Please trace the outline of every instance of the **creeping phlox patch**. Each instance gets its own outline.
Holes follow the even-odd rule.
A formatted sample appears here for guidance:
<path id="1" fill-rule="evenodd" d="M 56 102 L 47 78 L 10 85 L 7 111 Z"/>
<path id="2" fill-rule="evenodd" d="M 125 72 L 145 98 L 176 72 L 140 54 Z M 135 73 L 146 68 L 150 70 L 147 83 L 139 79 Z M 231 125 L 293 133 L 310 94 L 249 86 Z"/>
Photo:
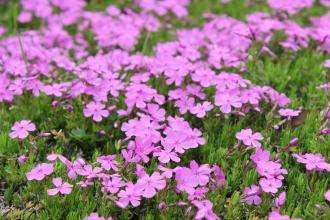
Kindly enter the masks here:
<path id="1" fill-rule="evenodd" d="M 171 27 L 171 23 L 161 18 L 172 15 L 180 19 L 187 18 L 190 0 L 176 1 L 134 0 L 139 10 L 127 8 L 121 9 L 112 5 L 104 11 L 87 11 L 85 0 L 20 0 L 21 11 L 18 17 L 19 23 L 29 23 L 36 19 L 42 20 L 43 25 L 40 29 L 22 31 L 19 36 L 6 36 L 6 27 L 0 27 L 0 102 L 15 104 L 15 98 L 27 93 L 33 96 L 48 95 L 53 101 L 53 107 L 64 106 L 70 111 L 75 111 L 72 102 L 83 99 L 82 115 L 93 122 L 95 126 L 108 122 L 113 115 L 117 118 L 115 127 L 124 137 L 119 154 L 97 156 L 96 161 L 88 162 L 81 158 L 73 160 L 57 153 L 47 155 L 48 163 L 40 163 L 26 174 L 28 181 L 40 181 L 51 177 L 53 185 L 46 193 L 50 196 L 65 196 L 76 190 L 99 185 L 102 193 L 120 208 L 141 206 L 141 201 L 155 197 L 162 191 L 186 195 L 186 199 L 173 204 L 160 203 L 158 208 L 167 209 L 174 205 L 187 208 L 187 215 L 193 214 L 196 219 L 220 219 L 221 213 L 215 213 L 208 194 L 226 186 L 225 172 L 216 164 L 200 164 L 192 159 L 186 167 L 181 164 L 182 156 L 192 149 L 202 147 L 206 142 L 202 129 L 192 127 L 192 118 L 198 120 L 221 115 L 243 117 L 252 112 L 264 112 L 264 106 L 272 107 L 274 113 L 287 122 L 300 115 L 301 109 L 289 109 L 290 98 L 267 85 L 256 85 L 244 78 L 250 50 L 254 42 L 262 43 L 260 53 L 271 56 L 277 56 L 269 47 L 276 32 L 283 32 L 284 36 L 277 43 L 285 50 L 293 52 L 307 47 L 313 39 L 321 51 L 330 52 L 330 13 L 310 19 L 310 26 L 305 27 L 292 20 L 290 16 L 313 6 L 314 0 L 267 0 L 268 4 L 275 13 L 257 12 L 248 15 L 244 22 L 225 15 L 205 14 L 206 22 L 200 27 L 176 30 L 172 41 L 156 43 L 151 56 L 136 52 L 140 37 Z M 259 205 L 263 202 L 261 195 L 268 194 L 275 200 L 268 219 L 290 219 L 280 214 L 280 207 L 284 204 L 286 195 L 284 191 L 285 177 L 290 171 L 282 165 L 278 155 L 272 157 L 271 152 L 263 148 L 263 135 L 247 127 L 237 133 L 237 151 L 252 150 L 249 166 L 259 174 L 259 182 L 245 188 L 242 193 L 242 201 L 250 205 Z M 293 157 L 309 171 L 328 172 L 330 166 L 320 154 L 294 153 Z M 21 142 L 38 129 L 29 119 L 15 122 L 8 136 Z M 66 169 L 66 176 L 58 176 L 56 163 L 61 163 Z M 85 219 L 107 219 L 93 212 Z M 329 128 L 323 127 L 319 135 L 330 134 Z M 28 158 L 22 154 L 18 159 L 22 165 Z M 85 33 L 92 34 L 94 43 L 89 42 Z M 76 27 L 73 34 L 66 30 L 68 26 Z M 330 61 L 326 60 L 323 68 L 330 68 Z M 320 89 L 329 89 L 329 84 L 323 84 Z M 321 0 L 321 4 L 329 6 L 328 0 Z M 296 144 L 295 139 L 286 149 Z M 329 200 L 329 190 L 324 197 Z M 149 171 L 152 160 L 154 169 Z M 330 118 L 329 109 L 325 118 Z"/>

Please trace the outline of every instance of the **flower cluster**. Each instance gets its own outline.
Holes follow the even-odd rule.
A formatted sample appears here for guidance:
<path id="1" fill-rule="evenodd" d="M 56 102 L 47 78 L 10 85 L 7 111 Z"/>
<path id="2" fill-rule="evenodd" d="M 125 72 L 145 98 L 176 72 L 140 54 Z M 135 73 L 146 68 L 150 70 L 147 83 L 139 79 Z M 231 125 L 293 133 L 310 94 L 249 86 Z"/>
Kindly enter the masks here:
<path id="1" fill-rule="evenodd" d="M 142 166 L 136 163 L 135 172 L 137 178 L 137 182 L 129 181 L 124 175 L 123 171 L 127 172 L 127 163 L 122 164 L 117 161 L 114 155 L 104 155 L 97 158 L 97 160 L 101 165 L 100 167 L 89 164 L 82 159 L 71 161 L 59 154 L 50 154 L 47 158 L 51 163 L 45 163 L 38 165 L 26 174 L 29 181 L 35 180 L 39 181 L 50 175 L 54 172 L 54 164 L 58 161 L 67 167 L 67 178 L 77 183 L 75 185 L 82 188 L 91 187 L 96 180 L 101 183 L 101 191 L 105 194 L 111 196 L 111 198 L 120 208 L 125 208 L 130 205 L 134 207 L 140 206 L 142 198 L 149 199 L 155 197 L 158 191 L 164 190 L 166 187 L 170 187 L 172 181 L 175 183 L 175 190 L 179 193 L 188 194 L 188 204 L 197 207 L 196 219 L 213 216 L 212 218 L 219 219 L 212 210 L 212 203 L 206 199 L 206 194 L 210 191 L 214 191 L 222 187 L 225 182 L 225 176 L 219 166 L 206 164 L 200 165 L 194 160 L 190 162 L 189 167 L 177 167 L 173 169 L 159 165 L 156 171 L 149 175 Z M 70 194 L 75 186 L 63 181 L 61 177 L 57 177 L 52 180 L 55 187 L 47 190 L 48 195 L 53 196 L 59 194 L 65 195 Z M 91 215 L 96 217 L 96 214 Z"/>

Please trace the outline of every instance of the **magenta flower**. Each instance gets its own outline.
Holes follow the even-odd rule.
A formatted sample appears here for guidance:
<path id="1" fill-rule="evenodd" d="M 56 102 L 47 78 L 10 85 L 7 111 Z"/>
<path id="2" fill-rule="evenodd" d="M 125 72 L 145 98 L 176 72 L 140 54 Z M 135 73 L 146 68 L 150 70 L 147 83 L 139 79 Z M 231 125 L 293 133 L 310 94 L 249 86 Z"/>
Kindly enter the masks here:
<path id="1" fill-rule="evenodd" d="M 154 172 L 151 176 L 147 175 L 147 174 L 142 177 L 137 181 L 136 186 L 140 188 L 142 191 L 141 195 L 146 198 L 151 198 L 155 196 L 157 191 L 157 190 L 161 190 L 165 188 L 166 186 L 166 182 L 162 176 L 158 172 Z"/>
<path id="2" fill-rule="evenodd" d="M 244 195 L 243 201 L 250 205 L 260 205 L 262 201 L 262 200 L 259 195 L 260 195 L 261 191 L 260 187 L 255 185 L 251 185 L 250 187 L 246 187 L 243 193 Z"/>
<path id="3" fill-rule="evenodd" d="M 274 178 L 269 178 L 271 179 L 266 178 L 262 178 L 259 180 L 259 184 L 264 192 L 271 193 L 276 193 L 278 190 L 282 185 L 282 181 Z"/>
<path id="4" fill-rule="evenodd" d="M 125 190 L 121 190 L 118 194 L 119 199 L 116 203 L 119 207 L 124 208 L 125 208 L 131 203 L 133 207 L 136 207 L 140 205 L 141 195 L 141 189 L 132 183 L 128 183 Z"/>
<path id="5" fill-rule="evenodd" d="M 53 178 L 53 180 L 52 181 L 55 186 L 55 188 L 49 189 L 47 190 L 47 194 L 51 196 L 53 196 L 59 193 L 60 194 L 67 195 L 71 193 L 72 189 L 73 186 L 71 184 L 62 181 L 62 178 Z"/>
<path id="6" fill-rule="evenodd" d="M 53 173 L 54 167 L 53 169 L 53 164 L 41 163 L 43 164 L 39 164 L 29 172 L 25 174 L 27 175 L 26 176 L 29 181 L 34 180 L 40 181 L 46 177 L 47 176 L 51 175 Z"/>
<path id="7" fill-rule="evenodd" d="M 30 134 L 28 133 L 36 130 L 36 126 L 29 120 L 21 120 L 23 121 L 15 122 L 11 129 L 11 133 L 9 135 L 12 139 L 16 138 L 23 139 L 24 139 Z"/>
<path id="8" fill-rule="evenodd" d="M 94 121 L 98 122 L 102 121 L 103 116 L 104 117 L 108 117 L 109 115 L 109 113 L 107 109 L 105 109 L 105 105 L 102 104 L 97 102 L 91 102 L 87 104 L 83 112 L 85 117 L 92 117 Z"/>
<path id="9" fill-rule="evenodd" d="M 263 136 L 259 132 L 253 133 L 251 129 L 249 127 L 248 129 L 244 129 L 237 133 L 236 134 L 236 138 L 244 143 L 244 145 L 249 146 L 253 146 L 257 148 L 259 148 L 261 147 L 261 143 L 259 141 L 263 140 Z"/>

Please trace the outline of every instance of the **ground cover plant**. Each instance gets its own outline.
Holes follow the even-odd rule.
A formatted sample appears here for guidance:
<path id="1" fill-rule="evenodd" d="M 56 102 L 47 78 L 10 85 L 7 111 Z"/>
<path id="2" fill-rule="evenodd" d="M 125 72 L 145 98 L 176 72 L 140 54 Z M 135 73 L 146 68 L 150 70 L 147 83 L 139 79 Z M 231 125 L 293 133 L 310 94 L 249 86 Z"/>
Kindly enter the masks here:
<path id="1" fill-rule="evenodd" d="M 153 0 L 0 0 L 0 215 L 2 219 L 229 219 L 330 219 L 330 213 L 330 100 L 330 0 L 165 0 L 161 1 Z"/>

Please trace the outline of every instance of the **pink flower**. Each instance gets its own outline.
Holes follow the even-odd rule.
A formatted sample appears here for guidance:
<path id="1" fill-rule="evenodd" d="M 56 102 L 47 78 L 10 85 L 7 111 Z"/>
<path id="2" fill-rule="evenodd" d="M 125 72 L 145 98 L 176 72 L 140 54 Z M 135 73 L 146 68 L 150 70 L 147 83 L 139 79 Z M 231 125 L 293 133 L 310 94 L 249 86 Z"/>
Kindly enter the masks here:
<path id="1" fill-rule="evenodd" d="M 277 198 L 275 200 L 274 204 L 276 208 L 280 208 L 285 202 L 286 198 L 286 194 L 285 192 L 281 192 Z"/>
<path id="2" fill-rule="evenodd" d="M 26 11 L 22 11 L 19 15 L 17 19 L 20 23 L 27 23 L 31 21 L 32 19 L 32 15 L 31 13 Z"/>
<path id="3" fill-rule="evenodd" d="M 226 177 L 224 173 L 218 165 L 213 165 L 212 168 L 212 170 L 214 174 L 215 178 L 214 177 L 215 181 L 216 187 L 220 187 L 224 185 L 226 181 Z"/>
<path id="4" fill-rule="evenodd" d="M 92 117 L 94 121 L 99 122 L 101 121 L 103 117 L 108 117 L 109 115 L 109 114 L 108 110 L 105 109 L 105 105 L 104 105 L 100 103 L 95 102 L 91 102 L 87 104 L 83 112 L 85 117 Z"/>
<path id="5" fill-rule="evenodd" d="M 255 153 L 250 156 L 250 158 L 256 165 L 259 162 L 265 161 L 269 161 L 270 159 L 270 155 L 269 151 L 265 150 L 260 149 L 262 148 L 257 148 Z"/>
<path id="6" fill-rule="evenodd" d="M 110 217 L 106 218 L 98 215 L 98 213 L 91 213 L 90 215 L 84 218 L 84 220 L 112 220 L 112 217 Z"/>
<path id="7" fill-rule="evenodd" d="M 206 113 L 211 110 L 213 109 L 213 105 L 209 102 L 205 101 L 207 102 L 199 103 L 195 106 L 191 108 L 190 112 L 193 114 L 195 114 L 198 118 L 202 118 L 205 117 Z"/>
<path id="8" fill-rule="evenodd" d="M 226 93 L 220 93 L 215 95 L 215 105 L 220 107 L 221 112 L 225 113 L 226 114 L 230 113 L 232 111 L 232 107 L 238 108 L 242 107 L 242 103 L 240 98 L 237 96 L 232 94 Z"/>
<path id="9" fill-rule="evenodd" d="M 108 170 L 113 169 L 114 171 L 118 171 L 118 167 L 117 166 L 118 164 L 116 160 L 115 159 L 116 156 L 114 155 L 109 155 L 105 156 L 106 155 L 102 156 L 101 156 L 97 158 L 97 162 L 99 162 L 104 169 L 108 171 Z"/>
<path id="10" fill-rule="evenodd" d="M 244 145 L 249 146 L 253 146 L 257 148 L 259 148 L 261 147 L 261 143 L 259 141 L 263 140 L 263 137 L 259 132 L 253 133 L 251 129 L 249 127 L 248 129 L 244 129 L 237 133 L 236 134 L 236 138 L 241 141 L 243 141 Z"/>
<path id="11" fill-rule="evenodd" d="M 326 191 L 324 195 L 326 200 L 330 202 L 330 190 L 327 191 L 327 193 Z"/>
<path id="12" fill-rule="evenodd" d="M 269 214 L 268 219 L 269 220 L 290 220 L 290 217 L 286 215 L 282 215 L 277 211 L 273 211 Z"/>
<path id="13" fill-rule="evenodd" d="M 36 130 L 36 126 L 29 120 L 23 120 L 19 122 L 14 122 L 16 123 L 12 126 L 10 135 L 9 136 L 13 139 L 15 138 L 24 139 L 28 136 L 29 132 L 35 131 Z"/>
<path id="14" fill-rule="evenodd" d="M 84 165 L 81 169 L 76 170 L 76 171 L 79 175 L 84 176 L 88 179 L 90 179 L 101 176 L 102 174 L 102 168 L 98 167 L 93 168 L 92 165 L 86 164 L 88 165 Z"/>
<path id="15" fill-rule="evenodd" d="M 102 182 L 103 187 L 104 191 L 109 193 L 113 193 L 113 194 L 118 192 L 121 187 L 125 185 L 124 184 L 121 179 L 121 178 L 117 176 L 113 176 L 113 177 L 110 178 L 112 179 L 107 179 Z"/>
<path id="16" fill-rule="evenodd" d="M 330 68 L 330 59 L 329 59 L 325 61 L 324 66 L 324 67 L 329 68 Z M 329 4 L 330 6 L 330 3 Z"/>
<path id="17" fill-rule="evenodd" d="M 147 107 L 147 111 L 154 120 L 159 121 L 163 121 L 165 120 L 165 116 L 166 112 L 164 109 L 159 107 L 159 105 L 155 104 L 148 104 Z"/>
<path id="18" fill-rule="evenodd" d="M 105 218 L 98 215 L 98 213 L 91 213 L 90 215 L 84 218 L 84 220 L 105 220 Z"/>
<path id="19" fill-rule="evenodd" d="M 286 109 L 280 109 L 279 112 L 280 115 L 286 118 L 288 118 L 295 117 L 299 115 L 301 111 L 300 110 Z"/>
<path id="20" fill-rule="evenodd" d="M 0 26 L 0 37 L 6 33 L 7 31 L 7 30 L 4 26 Z"/>
<path id="21" fill-rule="evenodd" d="M 158 172 L 154 172 L 151 176 L 147 175 L 147 174 L 142 177 L 139 179 L 138 180 L 136 184 L 142 191 L 141 195 L 146 198 L 151 198 L 155 196 L 157 191 L 157 190 L 161 190 L 165 188 L 166 184 L 166 182 L 162 176 Z"/>
<path id="22" fill-rule="evenodd" d="M 262 200 L 259 195 L 260 195 L 261 191 L 259 186 L 254 185 L 250 185 L 252 186 L 245 188 L 244 193 L 243 191 L 244 197 L 244 199 L 243 199 L 247 204 L 252 205 L 260 205 L 262 201 Z"/>
<path id="23" fill-rule="evenodd" d="M 29 181 L 34 180 L 40 181 L 46 177 L 53 173 L 54 167 L 53 169 L 53 164 L 52 164 L 43 163 L 38 165 L 30 171 L 31 172 L 26 173 L 26 176 Z"/>
<path id="24" fill-rule="evenodd" d="M 18 163 L 21 165 L 25 163 L 28 158 L 27 159 L 26 155 L 20 155 L 17 159 Z"/>
<path id="25" fill-rule="evenodd" d="M 190 194 L 193 194 L 195 190 L 196 189 L 194 188 L 198 186 L 198 182 L 190 169 L 185 167 L 180 167 L 175 169 L 175 179 L 177 183 L 177 189 L 181 191 L 184 191 Z"/>
<path id="26" fill-rule="evenodd" d="M 192 172 L 193 176 L 196 180 L 196 181 L 200 186 L 204 186 L 208 183 L 210 178 L 210 174 L 212 170 L 210 169 L 209 165 L 205 164 L 204 164 L 200 166 L 198 164 L 195 160 L 191 160 L 189 165 Z"/>
<path id="27" fill-rule="evenodd" d="M 177 154 L 173 151 L 174 147 L 166 146 L 164 146 L 164 150 L 160 150 L 159 152 L 155 152 L 153 155 L 159 158 L 158 159 L 158 160 L 163 163 L 167 163 L 171 161 L 178 162 L 180 162 L 180 159 Z"/>
<path id="28" fill-rule="evenodd" d="M 206 194 L 209 190 L 207 187 L 197 187 L 194 192 L 189 194 L 188 196 L 188 200 L 192 201 L 195 200 L 200 200 L 205 198 Z"/>
<path id="29" fill-rule="evenodd" d="M 162 170 L 162 174 L 161 174 L 164 178 L 168 179 L 172 178 L 174 170 L 173 172 L 173 169 L 172 169 L 159 165 L 158 168 L 161 172 Z"/>
<path id="30" fill-rule="evenodd" d="M 284 179 L 283 175 L 288 173 L 286 169 L 282 169 L 282 165 L 280 163 L 272 161 L 261 161 L 257 163 L 257 166 L 256 171 L 262 176 L 268 178 Z"/>
<path id="31" fill-rule="evenodd" d="M 59 193 L 65 195 L 67 195 L 71 193 L 72 189 L 73 186 L 70 184 L 66 182 L 63 182 L 61 178 L 53 178 L 53 180 L 52 181 L 55 186 L 56 187 L 52 189 L 48 189 L 47 192 L 48 195 L 53 196 Z"/>
<path id="32" fill-rule="evenodd" d="M 213 212 L 212 207 L 213 209 L 213 205 L 209 200 L 205 200 L 201 201 L 196 200 L 192 202 L 198 209 L 198 210 L 195 217 L 196 220 L 208 219 L 209 220 L 220 220 L 220 218 Z"/>
<path id="33" fill-rule="evenodd" d="M 330 164 L 326 162 L 324 157 L 320 154 L 314 154 L 308 153 L 303 155 L 299 154 L 292 154 L 292 156 L 296 158 L 299 163 L 301 163 L 305 164 L 307 170 L 312 171 L 310 170 L 323 171 L 330 171 Z"/>
<path id="34" fill-rule="evenodd" d="M 272 193 L 276 193 L 278 190 L 282 185 L 282 181 L 274 178 L 266 179 L 268 178 L 263 178 L 259 180 L 259 183 L 263 191 L 269 193 L 269 192 Z"/>
<path id="35" fill-rule="evenodd" d="M 130 203 L 134 206 L 132 207 L 136 207 L 140 205 L 141 195 L 141 189 L 132 183 L 128 183 L 125 190 L 121 190 L 118 194 L 119 199 L 116 203 L 119 207 L 124 208 L 126 208 L 129 204 Z"/>

